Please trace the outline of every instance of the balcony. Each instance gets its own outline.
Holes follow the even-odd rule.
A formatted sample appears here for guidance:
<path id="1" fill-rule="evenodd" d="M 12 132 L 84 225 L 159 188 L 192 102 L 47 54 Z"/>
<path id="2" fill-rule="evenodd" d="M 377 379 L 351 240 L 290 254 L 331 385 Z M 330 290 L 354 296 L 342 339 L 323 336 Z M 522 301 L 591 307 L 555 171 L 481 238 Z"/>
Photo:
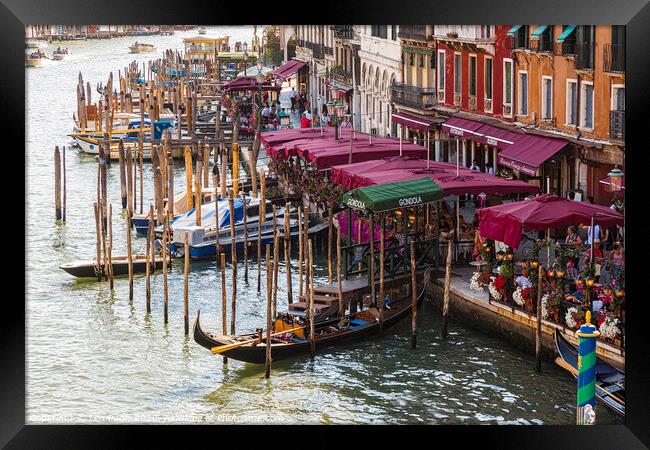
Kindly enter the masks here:
<path id="1" fill-rule="evenodd" d="M 333 48 L 328 46 L 324 46 L 323 49 L 325 54 L 330 56 L 333 55 Z"/>
<path id="2" fill-rule="evenodd" d="M 493 112 L 492 99 L 484 98 L 484 112 L 488 113 L 492 113 Z"/>
<path id="3" fill-rule="evenodd" d="M 529 39 L 528 34 L 522 35 L 520 32 L 515 35 L 507 35 L 504 42 L 506 49 L 513 50 L 526 50 L 530 48 Z"/>
<path id="4" fill-rule="evenodd" d="M 400 25 L 399 28 L 398 37 L 401 39 L 405 39 L 423 41 L 427 41 L 428 39 L 426 29 L 426 25 Z"/>
<path id="5" fill-rule="evenodd" d="M 433 37 L 438 40 L 455 40 L 476 42 L 477 41 L 490 41 L 494 40 L 495 36 L 491 25 L 435 25 L 434 28 Z"/>
<path id="6" fill-rule="evenodd" d="M 576 42 L 575 47 L 575 66 L 576 70 L 583 70 L 592 71 L 594 68 L 594 42 Z"/>
<path id="7" fill-rule="evenodd" d="M 354 31 L 352 25 L 338 25 L 334 26 L 331 26 L 331 29 L 334 33 L 334 37 L 340 39 L 354 39 L 358 37 Z"/>
<path id="8" fill-rule="evenodd" d="M 396 104 L 414 107 L 421 109 L 426 109 L 432 107 L 436 104 L 436 91 L 434 87 L 424 88 L 408 85 L 401 83 L 393 83 L 391 90 L 392 101 Z"/>
<path id="9" fill-rule="evenodd" d="M 319 44 L 313 44 L 311 50 L 312 48 L 312 53 L 314 58 L 317 59 L 323 59 L 324 57 L 324 53 L 323 46 Z"/>
<path id="10" fill-rule="evenodd" d="M 468 103 L 469 105 L 469 109 L 474 110 L 478 109 L 477 108 L 477 100 L 476 96 L 471 95 L 470 94 Z"/>
<path id="11" fill-rule="evenodd" d="M 603 63 L 605 72 L 625 72 L 625 49 L 623 45 L 617 44 L 603 44 Z"/>
<path id="12" fill-rule="evenodd" d="M 454 92 L 454 106 L 461 106 L 461 93 L 459 92 Z"/>
<path id="13" fill-rule="evenodd" d="M 539 39 L 531 40 L 530 39 L 528 49 L 538 52 L 543 53 L 553 53 L 554 51 L 553 45 L 551 39 L 543 39 Z"/>
<path id="14" fill-rule="evenodd" d="M 623 141 L 625 138 L 625 111 L 614 110 L 610 112 L 610 139 L 619 140 Z"/>

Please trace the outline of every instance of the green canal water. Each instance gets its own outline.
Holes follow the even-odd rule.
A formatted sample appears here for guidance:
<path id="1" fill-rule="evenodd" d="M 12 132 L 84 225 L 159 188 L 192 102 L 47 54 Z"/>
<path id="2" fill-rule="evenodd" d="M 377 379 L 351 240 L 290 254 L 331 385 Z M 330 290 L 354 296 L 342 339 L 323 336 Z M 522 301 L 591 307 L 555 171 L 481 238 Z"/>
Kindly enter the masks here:
<path id="1" fill-rule="evenodd" d="M 285 423 L 559 424 L 575 423 L 575 380 L 556 366 L 545 363 L 542 375 L 533 373 L 534 358 L 496 339 L 451 321 L 448 342 L 440 339 L 441 315 L 426 301 L 419 313 L 418 349 L 410 350 L 410 323 L 409 319 L 387 331 L 383 337 L 320 351 L 314 359 L 300 358 L 274 363 L 270 380 L 264 379 L 264 367 L 231 360 L 227 366 L 183 333 L 183 261 L 175 261 L 169 275 L 169 324 L 163 325 L 161 273 L 152 277 L 152 313 L 145 314 L 145 276 L 136 276 L 134 300 L 129 302 L 127 278 L 116 279 L 113 293 L 106 282 L 78 281 L 57 267 L 64 262 L 95 255 L 95 229 L 92 205 L 96 197 L 96 160 L 68 147 L 75 104 L 75 89 L 79 70 L 93 88 L 93 102 L 98 98 L 94 86 L 133 61 L 146 62 L 152 55 L 130 55 L 127 48 L 136 38 L 63 42 L 72 52 L 64 61 L 47 61 L 42 68 L 26 69 L 27 279 L 26 318 L 26 419 L 28 423 L 254 423 L 269 421 Z M 191 322 L 200 308 L 204 329 L 220 328 L 220 279 L 214 261 L 191 264 L 189 306 Z M 258 296 L 256 262 L 251 258 L 249 285 L 244 282 L 242 260 L 238 269 L 237 332 L 245 332 L 265 325 L 265 288 Z M 66 145 L 67 183 L 67 224 L 54 223 L 53 146 Z M 113 208 L 114 254 L 126 254 L 124 215 L 120 212 L 119 169 L 115 164 L 108 172 L 108 189 Z M 158 54 L 167 48 L 182 49 L 182 38 L 196 34 L 190 31 L 168 36 L 137 37 L 139 42 L 156 43 Z M 231 35 L 231 42 L 252 39 L 252 27 L 210 27 L 209 35 Z M 151 170 L 145 163 L 145 205 L 152 201 Z M 317 283 L 326 279 L 326 262 L 319 255 L 315 270 Z M 280 266 L 278 308 L 286 306 L 284 295 L 284 268 Z M 176 164 L 176 192 L 182 189 L 183 167 Z M 613 417 L 599 406 L 599 423 L 613 423 Z M 145 240 L 139 237 L 134 241 L 135 252 L 144 252 Z M 58 43 L 45 50 L 49 56 Z"/>

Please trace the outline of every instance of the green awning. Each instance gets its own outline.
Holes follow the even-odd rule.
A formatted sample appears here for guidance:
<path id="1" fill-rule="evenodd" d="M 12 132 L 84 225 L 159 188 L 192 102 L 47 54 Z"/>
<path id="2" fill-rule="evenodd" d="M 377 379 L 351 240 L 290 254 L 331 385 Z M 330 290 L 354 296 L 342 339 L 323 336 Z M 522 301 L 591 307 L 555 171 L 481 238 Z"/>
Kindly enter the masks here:
<path id="1" fill-rule="evenodd" d="M 541 25 L 532 32 L 532 36 L 537 37 L 539 37 L 548 27 L 548 25 Z"/>
<path id="2" fill-rule="evenodd" d="M 562 42 L 575 30 L 576 26 L 577 25 L 568 25 L 557 39 L 557 42 Z"/>
<path id="3" fill-rule="evenodd" d="M 507 34 L 510 35 L 514 35 L 519 29 L 523 25 L 514 25 L 512 28 L 507 31 Z"/>
<path id="4" fill-rule="evenodd" d="M 428 177 L 423 177 L 418 179 L 382 184 L 372 186 L 357 188 L 343 195 L 341 201 L 348 207 L 360 210 L 368 210 L 372 212 L 381 212 L 419 205 L 433 202 L 441 199 L 444 195 L 441 187 Z"/>

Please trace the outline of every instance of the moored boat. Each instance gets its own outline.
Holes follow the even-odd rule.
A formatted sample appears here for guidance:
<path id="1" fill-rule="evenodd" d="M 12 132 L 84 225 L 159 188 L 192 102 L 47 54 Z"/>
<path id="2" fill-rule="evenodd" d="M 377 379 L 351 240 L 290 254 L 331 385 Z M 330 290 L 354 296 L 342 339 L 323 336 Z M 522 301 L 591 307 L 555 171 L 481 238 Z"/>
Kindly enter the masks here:
<path id="1" fill-rule="evenodd" d="M 601 358 L 597 358 L 596 363 L 596 398 L 620 420 L 624 420 L 625 416 L 625 373 L 602 360 Z M 560 332 L 556 330 L 555 337 L 556 348 L 560 356 L 556 358 L 555 362 L 562 367 L 571 373 L 577 378 L 578 370 L 578 350 L 572 345 L 567 340 Z"/>
<path id="2" fill-rule="evenodd" d="M 68 273 L 78 278 L 97 277 L 99 271 L 101 275 L 104 275 L 105 266 L 101 263 L 101 267 L 97 265 L 96 259 L 90 260 L 76 260 L 59 266 Z M 114 276 L 124 275 L 128 275 L 128 256 L 112 256 L 112 267 Z M 146 255 L 135 255 L 132 257 L 133 273 L 144 273 L 146 270 Z M 156 269 L 162 268 L 163 260 L 162 256 L 155 256 L 155 265 Z"/>
<path id="3" fill-rule="evenodd" d="M 69 55 L 69 52 L 67 48 L 63 49 L 62 50 L 59 46 L 53 53 L 52 59 L 55 60 L 62 60 L 65 56 Z"/>
<path id="4" fill-rule="evenodd" d="M 26 67 L 40 67 L 42 64 L 44 59 L 47 59 L 47 57 L 39 48 L 37 51 L 25 56 L 25 63 Z"/>
<path id="5" fill-rule="evenodd" d="M 335 317 L 320 321 L 314 320 L 314 343 L 317 350 L 338 344 L 379 334 L 379 311 L 373 307 L 340 317 Z M 266 357 L 266 332 L 262 330 L 236 336 L 225 336 L 204 331 L 200 324 L 200 311 L 198 311 L 194 326 L 194 340 L 201 346 L 225 357 L 255 364 L 264 364 Z M 309 329 L 308 322 L 303 318 L 282 314 L 274 319 L 271 346 L 272 360 L 276 361 L 292 357 L 310 354 Z M 384 331 L 412 313 L 412 295 L 407 295 L 395 301 L 389 302 L 384 312 L 382 327 Z M 430 275 L 430 268 L 424 272 L 417 296 L 417 304 L 420 305 L 426 293 L 426 289 Z"/>

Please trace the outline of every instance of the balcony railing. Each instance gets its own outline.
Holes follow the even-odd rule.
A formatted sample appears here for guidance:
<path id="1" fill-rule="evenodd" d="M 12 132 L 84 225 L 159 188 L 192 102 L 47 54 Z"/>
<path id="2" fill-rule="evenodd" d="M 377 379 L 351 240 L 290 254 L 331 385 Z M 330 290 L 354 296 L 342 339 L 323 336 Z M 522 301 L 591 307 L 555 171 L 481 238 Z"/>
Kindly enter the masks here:
<path id="1" fill-rule="evenodd" d="M 594 42 L 576 42 L 575 47 L 575 68 L 578 70 L 594 70 Z"/>
<path id="2" fill-rule="evenodd" d="M 401 39 L 409 39 L 414 40 L 427 41 L 428 38 L 426 30 L 426 25 L 400 25 L 399 28 L 398 37 Z"/>
<path id="3" fill-rule="evenodd" d="M 562 42 L 554 42 L 554 54 L 557 56 L 575 56 L 575 39 L 570 39 L 572 40 L 567 39 Z"/>
<path id="4" fill-rule="evenodd" d="M 623 45 L 617 44 L 603 44 L 603 50 L 604 72 L 625 72 L 625 49 Z"/>
<path id="5" fill-rule="evenodd" d="M 610 139 L 625 140 L 625 111 L 615 110 L 610 111 Z"/>
<path id="6" fill-rule="evenodd" d="M 477 109 L 477 100 L 476 96 L 471 96 L 470 94 L 468 101 L 469 109 L 473 110 Z"/>
<path id="7" fill-rule="evenodd" d="M 314 44 L 312 47 L 313 58 L 318 59 L 323 59 L 324 55 L 324 53 L 323 46 L 319 44 Z"/>
<path id="8" fill-rule="evenodd" d="M 551 53 L 554 51 L 552 41 L 548 39 L 538 39 L 534 40 L 530 39 L 528 48 L 531 50 L 544 53 Z"/>
<path id="9" fill-rule="evenodd" d="M 324 53 L 328 55 L 333 55 L 333 48 L 328 46 L 324 46 L 323 49 L 324 49 Z"/>
<path id="10" fill-rule="evenodd" d="M 518 33 L 515 35 L 507 35 L 504 43 L 506 48 L 511 50 L 515 50 L 519 49 L 524 50 L 530 48 L 530 44 L 529 39 L 527 35 L 522 35 Z"/>
<path id="11" fill-rule="evenodd" d="M 355 39 L 357 36 L 353 29 L 353 25 L 337 25 L 335 26 L 331 26 L 332 31 L 333 30 L 335 38 L 344 39 Z"/>
<path id="12" fill-rule="evenodd" d="M 394 83 L 391 88 L 392 100 L 395 104 L 397 104 L 424 109 L 434 106 L 436 103 L 436 92 L 435 88 L 425 88 L 413 86 L 401 83 Z"/>

